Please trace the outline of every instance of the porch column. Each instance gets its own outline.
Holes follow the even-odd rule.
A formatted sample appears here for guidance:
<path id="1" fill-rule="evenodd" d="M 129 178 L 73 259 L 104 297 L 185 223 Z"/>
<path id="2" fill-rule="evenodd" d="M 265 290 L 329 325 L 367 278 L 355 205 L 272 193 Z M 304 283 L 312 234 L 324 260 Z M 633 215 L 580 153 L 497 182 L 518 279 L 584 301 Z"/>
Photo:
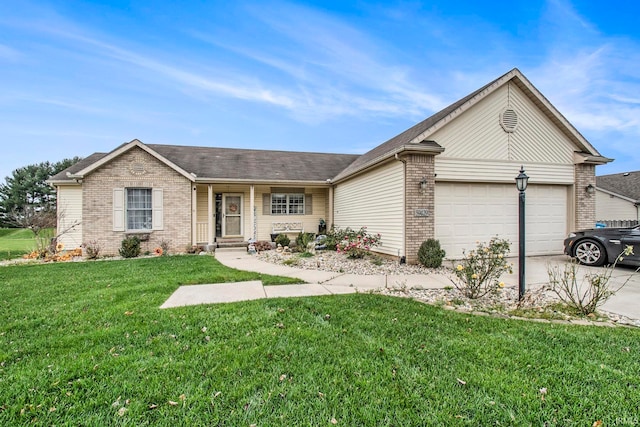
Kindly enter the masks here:
<path id="1" fill-rule="evenodd" d="M 251 238 L 255 240 L 257 231 L 256 228 L 256 223 L 255 200 L 255 187 L 252 183 L 250 186 L 250 229 L 252 230 L 251 234 Z"/>
<path id="2" fill-rule="evenodd" d="M 191 226 L 192 236 L 192 245 L 197 245 L 197 187 L 195 183 L 191 183 L 192 188 L 191 203 L 192 203 L 191 222 L 192 222 Z"/>
<path id="3" fill-rule="evenodd" d="M 332 185 L 330 188 L 329 186 L 328 197 L 328 217 L 326 222 L 327 230 L 328 232 L 333 227 L 334 209 L 334 188 Z"/>
<path id="4" fill-rule="evenodd" d="M 208 186 L 208 229 L 207 227 L 208 233 L 208 245 L 213 245 L 214 239 L 214 227 L 213 217 L 214 213 L 213 208 L 213 187 L 211 183 Z"/>

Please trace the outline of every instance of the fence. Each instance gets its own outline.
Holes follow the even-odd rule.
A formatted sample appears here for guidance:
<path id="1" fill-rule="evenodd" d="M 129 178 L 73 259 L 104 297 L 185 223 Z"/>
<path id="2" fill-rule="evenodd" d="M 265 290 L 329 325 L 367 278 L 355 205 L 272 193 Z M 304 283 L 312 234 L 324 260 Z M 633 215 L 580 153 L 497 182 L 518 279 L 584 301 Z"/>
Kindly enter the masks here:
<path id="1" fill-rule="evenodd" d="M 600 220 L 596 222 L 599 224 L 603 224 L 607 227 L 632 227 L 636 225 L 638 225 L 638 220 Z"/>

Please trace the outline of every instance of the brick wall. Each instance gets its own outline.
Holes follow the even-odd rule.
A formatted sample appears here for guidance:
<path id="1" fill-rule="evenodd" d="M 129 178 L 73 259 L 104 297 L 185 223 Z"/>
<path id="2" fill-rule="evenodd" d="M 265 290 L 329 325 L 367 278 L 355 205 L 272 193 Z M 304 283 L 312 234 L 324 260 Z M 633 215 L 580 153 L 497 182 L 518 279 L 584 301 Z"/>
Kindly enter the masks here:
<path id="1" fill-rule="evenodd" d="M 435 214 L 434 155 L 411 154 L 404 157 L 405 162 L 405 246 L 407 263 L 414 264 L 418 262 L 418 251 L 423 241 L 435 237 Z M 420 187 L 420 183 L 424 177 L 427 181 L 427 189 L 423 192 Z M 428 216 L 421 216 L 425 209 Z M 417 214 L 417 210 L 423 211 Z"/>
<path id="2" fill-rule="evenodd" d="M 595 172 L 595 165 L 585 164 L 577 164 L 575 167 L 575 230 L 583 229 L 595 227 L 596 198 L 596 194 L 588 194 L 585 190 L 589 183 L 595 187 L 596 183 Z"/>
<path id="3" fill-rule="evenodd" d="M 191 244 L 191 182 L 141 149 L 135 148 L 108 163 L 84 178 L 83 185 L 83 242 L 95 240 L 100 244 L 102 255 L 117 255 L 122 241 L 126 236 L 126 232 L 113 232 L 113 189 L 130 187 L 145 188 L 163 188 L 163 230 L 149 230 L 149 240 L 141 244 L 142 251 L 153 251 L 163 241 L 169 242 L 169 249 L 171 253 L 184 252 L 187 246 Z"/>

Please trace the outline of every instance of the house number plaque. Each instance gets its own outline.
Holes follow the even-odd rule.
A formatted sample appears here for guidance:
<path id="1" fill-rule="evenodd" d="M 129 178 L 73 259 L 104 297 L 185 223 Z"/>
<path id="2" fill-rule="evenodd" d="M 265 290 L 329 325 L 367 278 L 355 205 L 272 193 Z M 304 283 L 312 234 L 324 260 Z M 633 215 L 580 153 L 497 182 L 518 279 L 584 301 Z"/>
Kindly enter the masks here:
<path id="1" fill-rule="evenodd" d="M 416 209 L 415 212 L 415 217 L 428 217 L 429 215 L 429 210 L 427 209 Z"/>

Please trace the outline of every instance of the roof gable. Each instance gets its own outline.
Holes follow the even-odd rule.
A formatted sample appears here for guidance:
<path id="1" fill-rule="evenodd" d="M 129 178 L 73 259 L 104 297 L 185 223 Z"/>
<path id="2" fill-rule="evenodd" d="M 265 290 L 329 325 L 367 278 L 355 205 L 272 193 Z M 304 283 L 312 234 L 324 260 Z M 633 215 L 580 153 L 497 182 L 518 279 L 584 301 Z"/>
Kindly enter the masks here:
<path id="1" fill-rule="evenodd" d="M 344 179 L 353 174 L 357 173 L 375 162 L 375 159 L 380 159 L 391 153 L 395 153 L 429 142 L 438 146 L 437 141 L 431 141 L 431 137 L 438 131 L 485 98 L 510 82 L 512 82 L 561 130 L 583 155 L 583 161 L 598 164 L 606 163 L 611 160 L 603 157 L 529 81 L 518 69 L 514 69 L 459 100 L 366 153 L 338 175 L 335 180 Z"/>
<path id="2" fill-rule="evenodd" d="M 141 149 L 188 179 L 194 181 L 195 177 L 184 169 L 178 166 L 170 160 L 161 155 L 137 139 L 135 139 L 127 143 L 123 144 L 94 162 L 72 174 L 68 177 L 73 178 L 80 179 L 94 171 L 109 162 L 127 152 L 137 147 Z"/>

